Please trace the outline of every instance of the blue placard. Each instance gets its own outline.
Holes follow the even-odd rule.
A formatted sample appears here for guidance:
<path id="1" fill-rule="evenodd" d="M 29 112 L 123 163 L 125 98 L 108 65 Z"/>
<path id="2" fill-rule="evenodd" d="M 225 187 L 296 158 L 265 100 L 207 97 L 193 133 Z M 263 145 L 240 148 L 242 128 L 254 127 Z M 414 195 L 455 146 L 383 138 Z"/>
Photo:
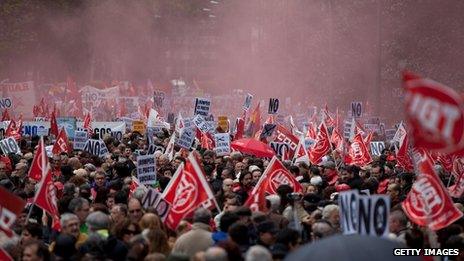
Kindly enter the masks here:
<path id="1" fill-rule="evenodd" d="M 57 124 L 59 129 L 61 129 L 63 126 L 65 129 L 69 139 L 74 139 L 74 133 L 76 129 L 76 118 L 74 117 L 58 117 L 57 120 Z"/>

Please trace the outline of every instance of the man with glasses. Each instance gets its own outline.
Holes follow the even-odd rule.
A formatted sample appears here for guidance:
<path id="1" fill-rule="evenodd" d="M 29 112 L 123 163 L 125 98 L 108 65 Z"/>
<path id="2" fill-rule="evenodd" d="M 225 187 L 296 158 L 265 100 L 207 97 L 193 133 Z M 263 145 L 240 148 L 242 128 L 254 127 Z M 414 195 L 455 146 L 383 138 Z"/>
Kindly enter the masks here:
<path id="1" fill-rule="evenodd" d="M 139 200 L 135 198 L 130 198 L 128 204 L 128 206 L 129 218 L 132 222 L 137 223 L 139 222 L 143 215 L 142 206 Z"/>

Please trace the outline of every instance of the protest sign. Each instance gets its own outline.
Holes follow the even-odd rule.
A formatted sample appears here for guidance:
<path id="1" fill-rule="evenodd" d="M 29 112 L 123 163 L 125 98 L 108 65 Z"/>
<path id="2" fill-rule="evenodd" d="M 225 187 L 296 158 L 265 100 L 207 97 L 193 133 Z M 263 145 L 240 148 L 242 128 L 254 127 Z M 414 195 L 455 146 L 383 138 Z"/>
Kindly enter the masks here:
<path id="1" fill-rule="evenodd" d="M 218 133 L 214 135 L 215 141 L 215 145 L 216 145 L 215 149 L 217 156 L 222 156 L 229 155 L 230 153 L 230 137 L 228 133 Z"/>
<path id="2" fill-rule="evenodd" d="M 211 102 L 209 99 L 203 98 L 196 98 L 195 103 L 194 115 L 200 115 L 205 117 L 209 115 L 210 108 Z"/>
<path id="3" fill-rule="evenodd" d="M 133 132 L 137 132 L 141 134 L 144 134 L 146 129 L 145 123 L 143 121 L 137 120 L 132 122 L 132 130 Z"/>
<path id="4" fill-rule="evenodd" d="M 397 131 L 396 129 L 386 129 L 385 132 L 385 139 L 388 141 L 393 140 L 394 137 Z"/>
<path id="5" fill-rule="evenodd" d="M 339 196 L 340 216 L 340 222 L 344 234 L 353 234 L 357 233 L 361 235 L 365 235 L 381 237 L 387 237 L 389 233 L 389 223 L 390 201 L 390 197 L 382 195 L 359 195 L 356 190 L 341 192 Z"/>
<path id="6" fill-rule="evenodd" d="M 385 143 L 382 141 L 373 141 L 375 142 L 370 142 L 370 151 L 373 156 L 380 156 L 382 152 L 385 148 Z"/>
<path id="7" fill-rule="evenodd" d="M 198 128 L 201 132 L 206 133 L 214 130 L 214 127 L 201 116 L 200 115 L 196 115 L 193 120 L 194 125 Z"/>
<path id="8" fill-rule="evenodd" d="M 245 99 L 244 106 L 243 104 L 243 109 L 247 111 L 251 108 L 252 98 L 253 100 L 253 95 L 252 95 L 248 93 Z"/>
<path id="9" fill-rule="evenodd" d="M 23 135 L 38 136 L 45 136 L 49 134 L 50 124 L 50 122 L 49 122 L 28 121 L 23 122 L 23 127 L 22 131 Z"/>
<path id="10" fill-rule="evenodd" d="M 102 140 L 90 139 L 88 139 L 83 149 L 85 151 L 91 154 L 96 156 L 103 157 L 107 154 L 108 154 L 108 150 L 105 144 Z"/>
<path id="11" fill-rule="evenodd" d="M 65 129 L 68 136 L 68 138 L 73 139 L 74 137 L 74 133 L 77 127 L 76 122 L 77 124 L 77 121 L 75 117 L 58 117 L 57 120 L 58 129 L 61 129 L 62 127 Z"/>
<path id="12" fill-rule="evenodd" d="M 148 185 L 154 185 L 156 182 L 156 172 L 155 157 L 152 155 L 141 155 L 137 156 L 137 177 L 141 184 Z"/>
<path id="13" fill-rule="evenodd" d="M 262 132 L 261 131 L 260 139 L 264 139 L 268 137 L 271 137 L 275 130 L 277 126 L 276 124 L 264 124 Z"/>
<path id="14" fill-rule="evenodd" d="M 165 92 L 161 91 L 154 90 L 154 104 L 155 108 L 159 109 L 163 108 L 163 105 L 165 97 Z"/>
<path id="15" fill-rule="evenodd" d="M 227 116 L 219 116 L 218 119 L 218 124 L 217 124 L 219 128 L 219 132 L 224 133 L 229 132 L 229 121 Z"/>
<path id="16" fill-rule="evenodd" d="M 18 115 L 22 113 L 24 115 L 29 115 L 33 108 L 36 98 L 34 87 L 34 81 L 27 81 L 29 82 L 5 83 L 0 83 L 0 96 L 5 97 L 9 97 L 11 100 L 11 109 L 14 109 L 14 112 Z M 6 103 L 3 105 L 7 105 Z"/>
<path id="17" fill-rule="evenodd" d="M 179 139 L 176 140 L 176 144 L 181 147 L 186 149 L 190 149 L 194 141 L 195 137 L 195 132 L 193 129 L 189 128 L 184 128 L 179 138 Z"/>
<path id="18" fill-rule="evenodd" d="M 281 157 L 287 152 L 291 149 L 290 148 L 289 144 L 282 142 L 270 142 L 270 147 L 275 151 L 276 155 L 280 156 Z"/>
<path id="19" fill-rule="evenodd" d="M 17 154 L 21 155 L 21 151 L 16 141 L 13 137 L 9 137 L 2 140 L 0 140 L 0 147 L 3 153 L 3 154 L 7 155 L 11 153 Z"/>
<path id="20" fill-rule="evenodd" d="M 362 102 L 355 102 L 355 101 L 351 103 L 351 116 L 355 118 L 361 118 L 362 116 Z"/>
<path id="21" fill-rule="evenodd" d="M 164 222 L 169 211 L 170 207 L 169 203 L 167 203 L 167 201 L 162 198 L 162 194 L 156 190 L 152 188 L 148 188 L 148 190 L 142 199 L 142 205 L 144 209 L 153 208 L 155 209 L 157 214 L 160 218 L 162 222 Z"/>
<path id="22" fill-rule="evenodd" d="M 11 98 L 7 97 L 8 98 L 0 98 L 0 109 L 11 109 L 12 107 L 12 102 Z"/>
<path id="23" fill-rule="evenodd" d="M 149 146 L 147 154 L 153 155 L 151 154 L 153 154 L 157 151 L 162 151 L 160 152 L 164 153 L 164 149 L 165 150 L 163 146 L 158 146 L 152 143 Z"/>
<path id="24" fill-rule="evenodd" d="M 92 122 L 92 125 L 93 133 L 97 135 L 98 139 L 103 139 L 106 134 L 110 134 L 114 139 L 121 140 L 126 128 L 126 123 L 123 121 L 116 121 L 114 122 Z M 81 131 L 84 130 L 83 126 L 83 122 L 77 122 L 76 127 L 77 125 L 77 130 Z"/>
<path id="25" fill-rule="evenodd" d="M 85 131 L 75 131 L 74 135 L 73 148 L 75 150 L 84 150 L 85 145 L 86 145 L 88 139 L 87 132 Z"/>
<path id="26" fill-rule="evenodd" d="M 268 113 L 269 114 L 277 114 L 279 107 L 279 99 L 277 98 L 270 98 L 269 102 Z"/>

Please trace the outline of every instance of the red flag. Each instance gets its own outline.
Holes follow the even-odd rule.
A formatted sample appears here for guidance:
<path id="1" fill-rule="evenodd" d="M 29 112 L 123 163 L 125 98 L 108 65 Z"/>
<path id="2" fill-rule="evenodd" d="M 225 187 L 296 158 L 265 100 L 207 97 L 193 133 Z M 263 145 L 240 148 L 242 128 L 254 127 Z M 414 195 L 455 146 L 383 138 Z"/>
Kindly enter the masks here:
<path id="1" fill-rule="evenodd" d="M 371 157 L 360 133 L 356 134 L 348 150 L 348 153 L 345 158 L 345 162 L 349 165 L 364 166 L 372 162 L 372 158 Z"/>
<path id="2" fill-rule="evenodd" d="M 279 142 L 281 142 L 287 144 L 289 148 L 288 156 L 289 158 L 293 158 L 295 153 L 296 147 L 298 146 L 299 140 L 293 133 L 282 125 L 281 124 L 277 124 L 277 126 L 275 130 L 276 135 L 274 141 Z"/>
<path id="3" fill-rule="evenodd" d="M 43 138 L 41 137 L 40 141 L 39 142 L 38 147 L 32 162 L 31 167 L 28 174 L 29 178 L 34 179 L 32 180 L 40 181 L 44 172 L 44 169 L 48 161 L 45 149 Z"/>
<path id="4" fill-rule="evenodd" d="M 35 196 L 34 203 L 45 211 L 52 216 L 53 222 L 52 227 L 56 230 L 60 230 L 59 215 L 57 201 L 56 188 L 53 182 L 52 177 L 52 172 L 48 163 L 47 161 L 46 166 L 42 169 L 42 179 L 39 184 L 39 188 Z"/>
<path id="5" fill-rule="evenodd" d="M 19 129 L 22 128 L 22 121 L 21 119 L 21 123 L 20 127 L 17 127 L 18 124 L 12 119 L 9 124 L 5 132 L 5 136 L 8 137 L 12 137 L 16 140 L 18 140 L 22 137 L 21 136 Z"/>
<path id="6" fill-rule="evenodd" d="M 211 137 L 208 137 L 211 135 L 208 133 L 204 133 L 200 132 L 201 134 L 200 143 L 201 141 L 201 147 L 204 149 L 208 150 L 212 150 L 214 148 L 213 143 L 213 141 Z"/>
<path id="7" fill-rule="evenodd" d="M 6 234 L 10 238 L 14 236 L 14 231 L 13 233 L 12 227 L 14 224 L 16 219 L 21 213 L 26 205 L 26 201 L 15 195 L 11 193 L 3 187 L 0 187 L 0 208 L 1 206 L 0 215 L 0 230 Z"/>
<path id="8" fill-rule="evenodd" d="M 249 197 L 245 203 L 246 206 L 249 206 L 252 211 L 262 211 L 266 209 L 265 195 L 277 194 L 277 188 L 281 185 L 290 185 L 293 189 L 293 191 L 301 193 L 303 189 L 301 185 L 275 156 L 271 161 L 251 193 Z"/>
<path id="9" fill-rule="evenodd" d="M 462 195 L 464 191 L 464 159 L 462 158 L 455 158 L 454 162 L 453 163 L 453 169 L 451 173 L 456 179 L 456 180 L 455 184 L 447 188 L 451 196 L 455 198 L 460 198 Z"/>
<path id="10" fill-rule="evenodd" d="M 14 260 L 9 254 L 7 251 L 1 248 L 0 249 L 0 260 L 7 261 L 11 261 L 9 260 L 13 261 Z"/>
<path id="11" fill-rule="evenodd" d="M 63 152 L 69 154 L 71 151 L 68 141 L 68 137 L 67 137 L 65 129 L 64 130 L 63 126 L 57 137 L 56 141 L 53 146 L 52 150 L 52 154 L 57 155 Z"/>
<path id="12" fill-rule="evenodd" d="M 396 155 L 397 165 L 403 168 L 407 171 L 412 171 L 414 168 L 412 161 L 409 154 L 408 137 L 407 133 L 403 139 L 399 149 L 397 150 Z"/>
<path id="13" fill-rule="evenodd" d="M 250 121 L 251 135 L 249 136 L 253 137 L 255 134 L 255 133 L 259 131 L 261 127 L 261 115 L 260 108 L 260 104 L 259 102 L 255 109 L 250 116 Z"/>
<path id="14" fill-rule="evenodd" d="M 11 120 L 10 117 L 9 113 L 7 108 L 3 111 L 2 116 L 1 122 L 2 121 L 9 121 Z"/>
<path id="15" fill-rule="evenodd" d="M 93 134 L 92 122 L 92 118 L 90 112 L 88 112 L 85 117 L 84 120 L 83 127 L 87 132 L 89 137 L 91 137 Z"/>
<path id="16" fill-rule="evenodd" d="M 294 154 L 293 160 L 295 164 L 299 163 L 300 162 L 304 162 L 307 164 L 309 164 L 310 163 L 309 158 L 309 156 L 304 144 L 304 138 L 302 137 L 299 142 Z"/>
<path id="17" fill-rule="evenodd" d="M 324 118 L 323 120 L 325 123 L 327 127 L 335 127 L 336 123 L 334 119 L 330 116 L 330 112 L 329 114 L 327 103 L 325 106 L 325 109 L 323 111 L 323 118 Z"/>
<path id="18" fill-rule="evenodd" d="M 463 109 L 464 99 L 454 90 L 437 82 L 427 79 L 423 79 L 406 71 L 403 75 L 403 84 L 406 90 L 406 113 L 413 133 L 414 146 L 418 148 L 425 148 L 434 151 L 450 154 L 461 151 L 464 147 L 464 116 Z"/>
<path id="19" fill-rule="evenodd" d="M 73 111 L 72 115 L 76 117 L 81 117 L 83 114 L 82 97 L 79 93 L 77 86 L 74 80 L 69 76 L 67 78 L 67 88 L 70 93 L 69 96 L 73 100 L 68 102 L 73 104 Z"/>
<path id="20" fill-rule="evenodd" d="M 325 155 L 330 151 L 331 147 L 331 146 L 328 133 L 326 127 L 324 123 L 321 123 L 319 127 L 319 132 L 318 134 L 315 142 L 311 148 L 309 155 L 310 156 L 310 160 L 312 164 L 318 164 Z"/>
<path id="21" fill-rule="evenodd" d="M 363 139 L 365 144 L 367 144 L 365 145 L 369 147 L 368 148 L 370 151 L 369 146 L 370 142 L 371 142 L 373 137 L 373 133 L 371 132 L 369 132 L 367 136 Z"/>
<path id="22" fill-rule="evenodd" d="M 306 137 L 311 139 L 316 140 L 317 136 L 317 129 L 315 123 L 311 123 L 313 122 L 309 123 L 308 128 L 306 135 Z"/>
<path id="23" fill-rule="evenodd" d="M 411 221 L 421 226 L 427 226 L 433 230 L 437 230 L 446 227 L 461 217 L 464 214 L 455 207 L 449 195 L 445 189 L 441 181 L 436 174 L 428 157 L 423 150 L 417 162 L 417 167 L 418 175 L 407 197 L 402 203 L 402 207 L 405 212 Z"/>
<path id="24" fill-rule="evenodd" d="M 444 169 L 445 171 L 450 172 L 452 171 L 453 167 L 453 157 L 447 154 L 439 153 L 438 152 L 437 160 Z"/>
<path id="25" fill-rule="evenodd" d="M 52 114 L 51 112 L 50 125 L 50 134 L 55 135 L 53 136 L 57 137 L 59 133 L 56 117 L 56 110 L 53 110 Z"/>
<path id="26" fill-rule="evenodd" d="M 171 206 L 165 221 L 167 226 L 172 229 L 175 230 L 182 219 L 197 209 L 198 207 L 203 206 L 206 208 L 213 207 L 215 203 L 215 199 L 213 194 L 205 177 L 205 175 L 198 162 L 198 159 L 191 153 L 188 157 L 185 167 L 182 164 L 171 179 L 162 196 Z"/>
<path id="27" fill-rule="evenodd" d="M 244 133 L 245 123 L 244 119 L 240 118 L 237 118 L 236 123 L 236 135 L 235 133 L 234 138 L 235 140 L 240 139 L 242 138 Z"/>
<path id="28" fill-rule="evenodd" d="M 339 151 L 337 152 L 342 153 L 344 149 L 344 141 L 343 137 L 339 134 L 338 130 L 335 128 L 332 132 L 331 138 L 331 142 L 333 143 L 335 147 L 334 150 Z"/>

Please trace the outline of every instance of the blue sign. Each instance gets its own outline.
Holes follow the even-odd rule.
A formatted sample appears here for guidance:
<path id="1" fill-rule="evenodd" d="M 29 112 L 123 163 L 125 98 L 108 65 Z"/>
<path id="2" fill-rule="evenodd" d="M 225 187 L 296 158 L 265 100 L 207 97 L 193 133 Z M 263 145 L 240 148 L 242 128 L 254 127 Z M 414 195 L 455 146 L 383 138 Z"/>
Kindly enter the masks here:
<path id="1" fill-rule="evenodd" d="M 61 129 L 63 126 L 65 129 L 69 139 L 74 139 L 74 133 L 76 129 L 76 118 L 74 117 L 58 117 L 57 120 L 57 124 L 59 129 Z"/>

